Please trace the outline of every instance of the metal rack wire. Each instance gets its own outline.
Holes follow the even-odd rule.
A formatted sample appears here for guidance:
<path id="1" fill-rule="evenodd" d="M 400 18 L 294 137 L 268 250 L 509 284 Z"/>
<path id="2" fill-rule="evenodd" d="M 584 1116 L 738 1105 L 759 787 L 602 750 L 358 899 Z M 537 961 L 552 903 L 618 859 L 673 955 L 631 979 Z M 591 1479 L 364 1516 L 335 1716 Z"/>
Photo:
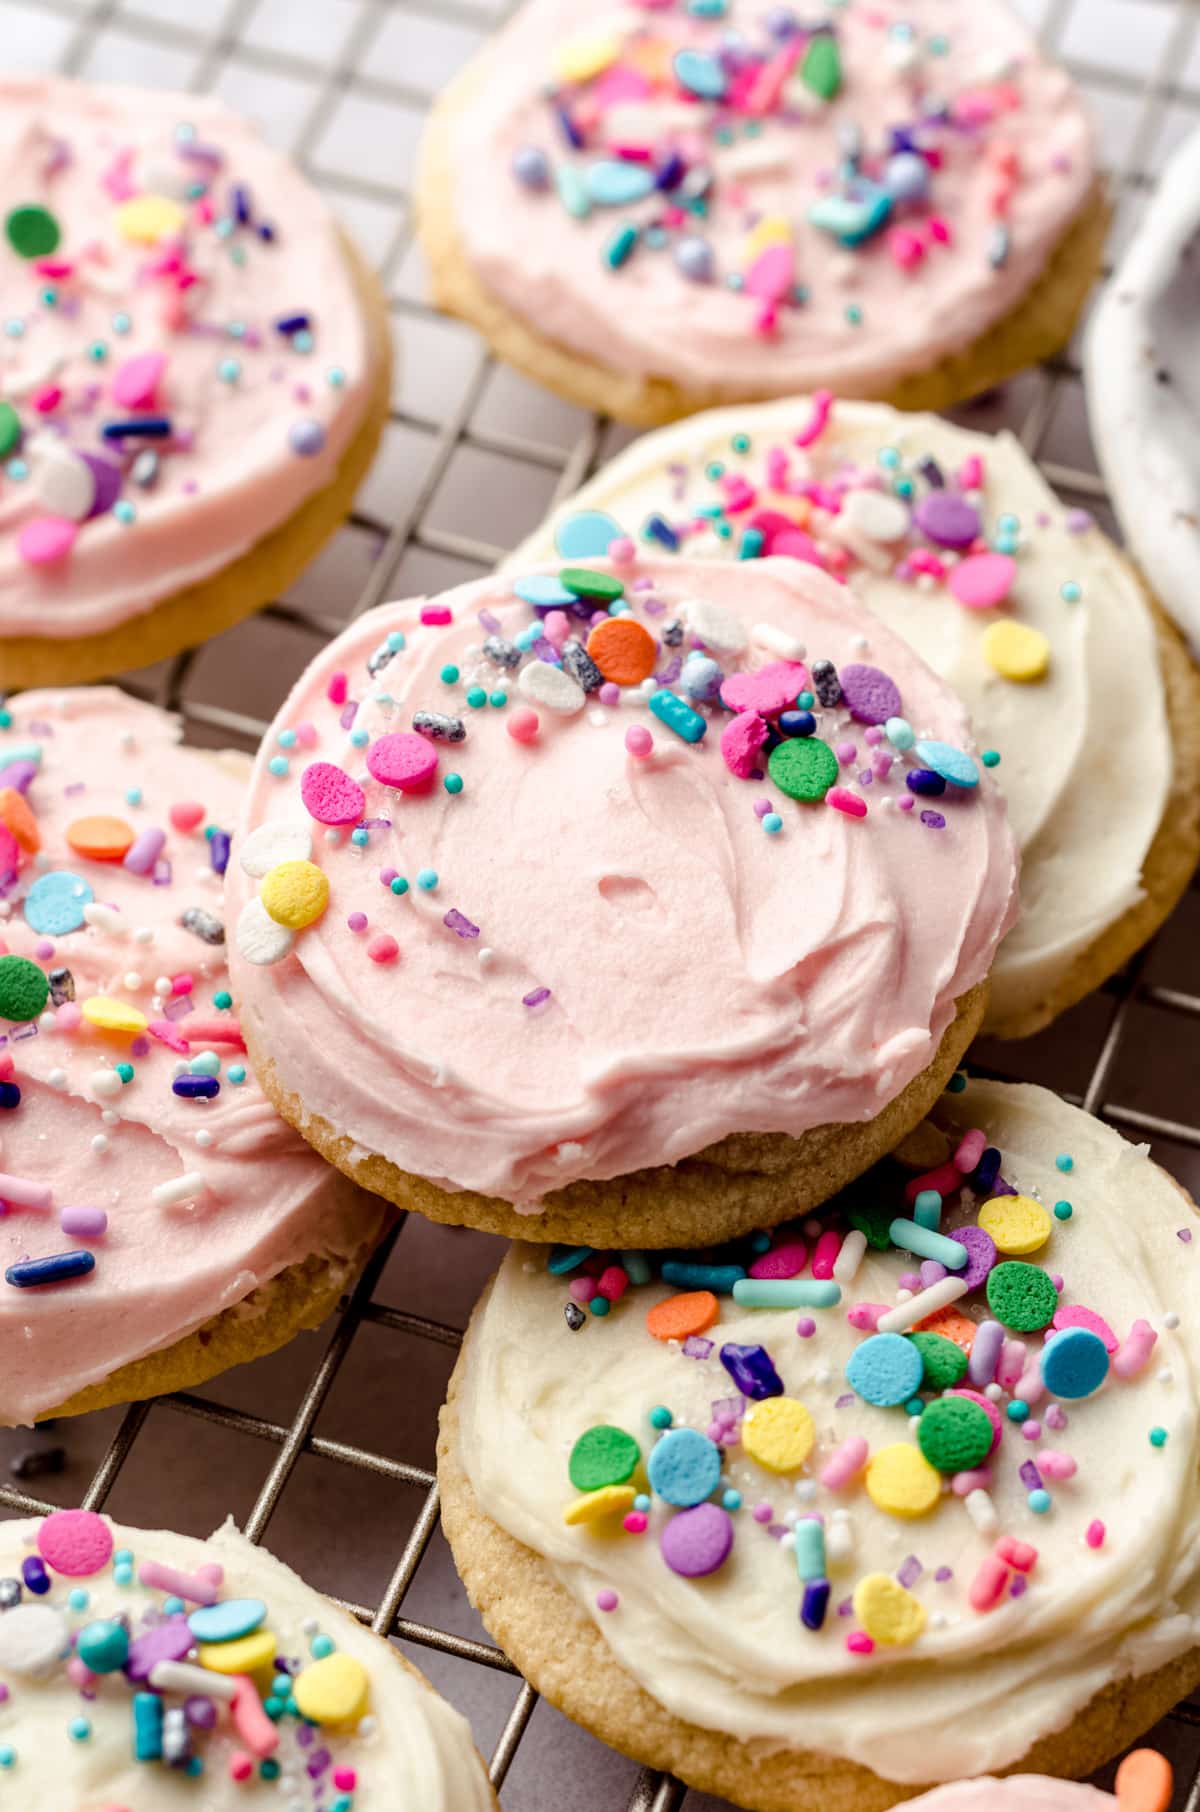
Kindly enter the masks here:
<path id="1" fill-rule="evenodd" d="M 380 147 L 410 148 L 431 92 L 511 6 L 512 0 L 0 0 L 0 36 L 13 60 L 76 74 L 222 90 L 254 111 L 265 94 L 267 122 L 368 243 L 390 292 L 401 344 L 418 342 L 422 356 L 408 364 L 379 464 L 348 527 L 293 595 L 209 647 L 124 680 L 130 692 L 180 712 L 192 740 L 254 746 L 282 693 L 281 673 L 301 668 L 318 642 L 374 603 L 487 570 L 556 497 L 574 488 L 622 438 L 609 424 L 558 404 L 496 367 L 466 330 L 439 323 L 422 302 L 403 168 L 380 175 Z M 460 1328 L 385 1302 L 385 1268 L 402 1271 L 414 1241 L 441 1241 L 431 1267 L 461 1270 L 465 1240 L 481 1264 L 491 1247 L 477 1236 L 399 1227 L 346 1300 L 288 1416 L 239 1409 L 206 1393 L 182 1393 L 125 1411 L 86 1484 L 64 1483 L 73 1500 L 98 1509 L 164 1444 L 161 1411 L 247 1443 L 258 1458 L 244 1528 L 262 1540 L 309 1458 L 346 1470 L 359 1492 L 372 1479 L 420 1498 L 397 1554 L 388 1523 L 365 1536 L 381 1587 L 370 1603 L 339 1599 L 375 1631 L 519 1681 L 490 1755 L 493 1782 L 506 1783 L 538 1698 L 489 1642 L 402 1614 L 439 1522 L 436 1480 L 428 1466 L 388 1454 L 377 1424 L 370 1447 L 317 1430 L 351 1354 L 378 1329 L 401 1367 L 405 1353 L 457 1348 Z M 971 1061 L 987 1073 L 1042 1081 L 1141 1140 L 1191 1187 L 1200 1184 L 1200 1111 L 1186 1082 L 1200 1048 L 1200 891 L 1192 891 L 1155 945 L 1050 1032 L 1018 1046 L 977 1046 Z M 1121 227 L 1143 198 L 1165 148 L 1200 117 L 1200 0 L 1021 0 L 1048 45 L 1071 65 L 1099 110 Z M 1068 355 L 966 414 L 976 424 L 1013 427 L 1065 498 L 1106 514 L 1107 502 L 1085 434 L 1077 361 Z M 615 1795 L 591 1799 L 596 1811 L 721 1812 L 716 1804 L 649 1770 L 627 1770 Z M 1176 1760 L 1182 1812 L 1200 1812 L 1200 1708 L 1183 1704 L 1156 1736 Z M 521 1775 L 521 1812 L 580 1803 L 577 1773 L 555 1774 Z M 0 1485 L 0 1514 L 41 1514 L 56 1506 L 13 1485 Z M 255 1395 L 269 1361 L 237 1373 L 234 1394 Z M 261 690 L 248 697 L 229 677 L 250 667 Z M 53 1438 L 89 1446 L 82 1422 Z M 479 532 L 480 520 L 501 526 L 494 541 Z M 30 1438 L 4 1435 L 2 1453 Z M 374 133 L 370 159 L 355 152 Z"/>

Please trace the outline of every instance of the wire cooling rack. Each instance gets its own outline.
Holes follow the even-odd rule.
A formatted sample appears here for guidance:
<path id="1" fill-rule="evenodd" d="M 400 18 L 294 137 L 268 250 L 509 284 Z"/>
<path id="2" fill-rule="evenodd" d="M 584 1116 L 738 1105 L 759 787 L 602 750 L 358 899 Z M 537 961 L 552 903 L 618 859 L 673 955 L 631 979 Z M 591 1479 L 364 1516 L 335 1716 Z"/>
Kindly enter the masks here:
<path id="1" fill-rule="evenodd" d="M 400 355 L 394 407 L 379 458 L 350 521 L 285 599 L 196 652 L 125 678 L 129 691 L 181 712 L 193 742 L 254 746 L 290 683 L 324 639 L 373 603 L 478 577 L 629 434 L 551 398 L 492 362 L 470 331 L 429 312 L 411 226 L 410 187 L 422 115 L 432 96 L 511 5 L 505 0 L 0 0 L 0 43 L 7 66 L 225 95 L 302 163 L 377 265 L 388 291 Z M 436 1414 L 471 1305 L 500 1250 L 499 1242 L 408 1220 L 378 1253 L 328 1329 L 195 1392 L 0 1438 L 14 1483 L 0 1486 L 0 1512 L 37 1515 L 63 1503 L 104 1506 L 122 1521 L 204 1534 L 228 1512 L 376 1631 L 396 1638 L 471 1720 L 509 1812 L 680 1812 L 722 1812 L 719 1803 L 612 1754 L 539 1701 L 477 1625 L 440 1537 L 433 1463 Z M 1043 1082 L 1140 1140 L 1192 1190 L 1200 1189 L 1200 892 L 1193 890 L 1151 948 L 1046 1034 L 1016 1046 L 977 1045 L 971 1062 L 988 1073 Z M 1096 111 L 1118 205 L 1113 250 L 1121 249 L 1166 155 L 1200 120 L 1200 0 L 1022 0 L 1022 9 L 1080 80 Z M 1112 522 L 1088 439 L 1076 348 L 1058 364 L 1029 372 L 962 415 L 973 426 L 1014 428 L 1064 496 Z M 1177 1764 L 1177 1809 L 1200 1812 L 1200 1708 L 1181 1705 L 1153 1736 Z"/>

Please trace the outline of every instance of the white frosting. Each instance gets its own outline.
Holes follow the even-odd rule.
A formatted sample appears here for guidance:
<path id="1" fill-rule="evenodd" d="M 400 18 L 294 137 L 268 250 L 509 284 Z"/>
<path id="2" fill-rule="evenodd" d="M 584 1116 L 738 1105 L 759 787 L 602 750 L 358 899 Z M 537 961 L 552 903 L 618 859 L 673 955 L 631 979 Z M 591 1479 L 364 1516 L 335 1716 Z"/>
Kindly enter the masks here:
<path id="1" fill-rule="evenodd" d="M 992 971 L 990 1021 L 1000 1026 L 1052 995 L 1074 960 L 1142 898 L 1141 868 L 1167 806 L 1173 762 L 1152 618 L 1135 579 L 1099 529 L 1068 530 L 1069 516 L 1013 436 L 972 433 L 933 416 L 900 414 L 881 405 L 839 401 L 826 431 L 805 454 L 792 441 L 812 418 L 812 403 L 803 398 L 700 415 L 638 440 L 563 504 L 508 562 L 514 572 L 553 555 L 555 528 L 582 508 L 608 511 L 635 539 L 655 511 L 675 527 L 723 496 L 705 470 L 715 460 L 756 487 L 756 508 L 789 513 L 796 499 L 769 489 L 763 477 L 768 448 L 785 448 L 794 479 L 809 474 L 827 484 L 850 464 L 876 473 L 879 449 L 894 447 L 907 465 L 932 454 L 949 479 L 974 455 L 986 472 L 980 508 L 989 539 L 1004 514 L 1020 518 L 1019 576 L 1000 609 L 968 609 L 958 603 L 942 581 L 894 577 L 909 543 L 873 551 L 879 564 L 854 563 L 849 572 L 854 592 L 956 689 L 971 712 L 979 744 L 1002 755 L 996 771 L 1022 853 L 1022 917 L 1001 945 Z M 999 675 L 984 656 L 984 634 L 1001 617 L 1040 631 L 1050 643 L 1050 669 L 1039 681 L 1018 684 Z M 733 514 L 734 534 L 723 540 L 707 525 L 684 540 L 680 551 L 690 557 L 736 557 L 742 525 L 755 511 Z M 1136 759 L 1116 759 L 1111 700 L 1121 698 L 1121 750 L 1137 750 Z M 1063 598 L 1061 587 L 1073 583 L 1081 589 L 1077 603 Z M 732 445 L 735 434 L 749 436 L 750 449 L 740 454 Z M 839 550 L 814 527 L 819 545 Z"/>
<path id="2" fill-rule="evenodd" d="M 198 1733 L 195 1749 L 205 1760 L 200 1782 L 162 1763 L 133 1760 L 132 1687 L 121 1673 L 97 1679 L 94 1698 L 84 1699 L 61 1664 L 45 1679 L 0 1668 L 9 1695 L 0 1706 L 0 1743 L 17 1751 L 4 1783 L 24 1812 L 169 1812 L 181 1808 L 206 1812 L 248 1812 L 251 1807 L 310 1812 L 317 1802 L 306 1764 L 325 1746 L 332 1752 L 329 1767 L 320 1773 L 325 1807 L 338 1798 L 332 1770 L 349 1767 L 358 1778 L 353 1793 L 354 1812 L 490 1812 L 495 1804 L 466 1722 L 396 1658 L 390 1660 L 380 1640 L 304 1584 L 298 1576 L 227 1524 L 206 1541 L 113 1526 L 116 1547 L 133 1550 L 134 1584 L 118 1585 L 109 1566 L 90 1578 L 70 1579 L 51 1572 L 52 1591 L 41 1599 L 26 1592 L 24 1605 L 58 1607 L 72 1635 L 93 1620 L 127 1615 L 134 1638 L 143 1630 L 146 1611 L 161 1612 L 166 1594 L 136 1583 L 136 1565 L 149 1559 L 190 1574 L 213 1562 L 224 1570 L 220 1599 L 257 1597 L 267 1604 L 266 1626 L 279 1637 L 278 1654 L 303 1663 L 317 1628 L 366 1669 L 370 1680 L 367 1727 L 346 1733 L 320 1727 L 308 1748 L 298 1745 L 296 1718 L 280 1723 L 279 1778 L 233 1780 L 229 1760 L 242 1746 L 222 1705 L 214 1731 Z M 5 1523 L 0 1551 L 0 1576 L 20 1578 L 22 1561 L 32 1553 L 40 1519 Z M 66 1728 L 78 1716 L 90 1721 L 87 1741 L 71 1741 Z M 89 1595 L 86 1610 L 68 1609 L 68 1593 L 79 1586 Z M 181 1693 L 167 1692 L 164 1705 L 183 1705 Z"/>
<path id="3" fill-rule="evenodd" d="M 921 1520 L 901 1520 L 878 1510 L 859 1484 L 837 1494 L 816 1482 L 838 1443 L 861 1434 L 872 1451 L 912 1437 L 903 1409 L 875 1409 L 849 1392 L 844 1367 L 862 1340 L 845 1318 L 851 1304 L 892 1302 L 911 1258 L 870 1250 L 840 1308 L 814 1311 L 816 1334 L 801 1338 L 794 1310 L 745 1310 L 723 1295 L 710 1357 L 696 1359 L 648 1334 L 645 1310 L 671 1292 L 659 1282 L 629 1291 L 612 1313 L 573 1334 L 564 1320 L 565 1279 L 550 1277 L 536 1248 L 514 1247 L 473 1324 L 461 1373 L 459 1454 L 484 1513 L 547 1561 L 554 1577 L 593 1618 L 617 1661 L 665 1708 L 694 1725 L 861 1763 L 896 1783 L 930 1783 L 1010 1767 L 1115 1680 L 1153 1670 L 1195 1645 L 1200 1631 L 1200 1502 L 1195 1465 L 1200 1327 L 1191 1278 L 1197 1247 L 1176 1237 L 1194 1218 L 1173 1182 L 1110 1129 L 1034 1086 L 976 1083 L 940 1103 L 936 1118 L 950 1130 L 981 1127 L 1003 1153 L 1003 1177 L 1049 1204 L 1067 1195 L 1075 1210 L 1030 1261 L 1064 1277 L 1063 1302 L 1097 1310 L 1122 1341 L 1140 1316 L 1159 1333 L 1150 1363 L 1135 1379 L 1110 1376 L 1096 1397 L 1067 1404 L 1065 1428 L 1046 1398 L 1032 1407 L 1042 1432 L 1031 1442 L 1009 1418 L 992 1463 L 996 1530 L 982 1536 L 958 1496 L 947 1495 Z M 574 1499 L 566 1462 L 576 1438 L 595 1423 L 615 1424 L 652 1449 L 651 1407 L 665 1404 L 680 1424 L 706 1429 L 715 1403 L 737 1394 L 717 1354 L 725 1341 L 765 1346 L 789 1395 L 806 1403 L 816 1426 L 816 1446 L 801 1473 L 774 1475 L 729 1446 L 721 1481 L 743 1494 L 731 1556 L 719 1572 L 695 1582 L 667 1568 L 658 1541 L 673 1512 L 656 1496 L 645 1536 L 567 1526 L 562 1512 Z M 779 1523 L 795 1512 L 848 1510 L 854 1551 L 842 1565 L 831 1560 L 832 1602 L 820 1634 L 801 1627 L 795 1560 L 750 1513 L 764 1499 Z M 912 1588 L 929 1618 L 916 1644 L 852 1655 L 844 1641 L 859 1621 L 835 1610 L 867 1573 L 895 1574 L 913 1554 L 924 1570 Z M 1039 1549 L 1026 1591 L 985 1614 L 971 1609 L 967 1592 L 982 1562 L 1006 1535 Z M 1078 1461 L 1075 1478 L 1051 1481 L 1051 1512 L 1035 1515 L 1017 1468 L 1047 1447 Z M 974 1223 L 978 1206 L 966 1190 L 942 1228 Z M 900 1203 L 900 1191 L 882 1174 L 868 1199 Z M 988 1312 L 978 1289 L 958 1305 L 979 1320 Z M 605 1615 L 595 1601 L 606 1587 L 619 1593 L 619 1607 Z M 1107 1526 L 1097 1550 L 1083 1538 L 1095 1518 Z M 1068 1179 L 1055 1166 L 1060 1152 L 1075 1160 Z M 1156 1425 L 1169 1434 L 1161 1448 L 1147 1438 Z M 1040 1337 L 1024 1336 L 1034 1359 Z"/>
<path id="4" fill-rule="evenodd" d="M 1197 358 L 1197 323 L 1200 318 L 1200 132 L 1194 132 L 1168 163 L 1158 190 L 1141 216 L 1138 232 L 1095 311 L 1086 345 L 1087 397 L 1097 455 L 1127 541 L 1154 589 L 1196 650 L 1200 650 L 1200 362 Z"/>

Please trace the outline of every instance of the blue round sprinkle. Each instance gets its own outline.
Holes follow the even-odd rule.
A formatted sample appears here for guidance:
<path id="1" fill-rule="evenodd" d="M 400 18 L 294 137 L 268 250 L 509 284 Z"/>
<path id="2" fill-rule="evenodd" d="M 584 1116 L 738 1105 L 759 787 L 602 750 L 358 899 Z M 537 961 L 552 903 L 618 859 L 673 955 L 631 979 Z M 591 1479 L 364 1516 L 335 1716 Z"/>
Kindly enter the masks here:
<path id="1" fill-rule="evenodd" d="M 719 99 L 725 94 L 728 80 L 724 66 L 718 56 L 697 50 L 686 49 L 678 52 L 673 59 L 674 72 L 680 84 L 694 94 L 706 99 Z"/>
<path id="2" fill-rule="evenodd" d="M 256 1598 L 228 1599 L 211 1606 L 200 1607 L 188 1616 L 188 1628 L 199 1643 L 225 1643 L 253 1633 L 265 1621 L 267 1610 L 266 1604 Z"/>
<path id="3" fill-rule="evenodd" d="M 894 1407 L 907 1403 L 920 1389 L 924 1373 L 924 1365 L 919 1349 L 909 1340 L 897 1333 L 873 1334 L 855 1350 L 846 1368 L 847 1381 L 859 1396 L 877 1407 Z"/>
<path id="4" fill-rule="evenodd" d="M 1028 1500 L 1028 1507 L 1033 1513 L 1041 1515 L 1046 1513 L 1050 1510 L 1052 1501 L 1049 1493 L 1043 1489 L 1038 1489 L 1029 1493 Z"/>
<path id="5" fill-rule="evenodd" d="M 623 159 L 598 159 L 587 166 L 584 175 L 585 190 L 593 203 L 603 206 L 626 206 L 641 200 L 653 192 L 655 187 L 655 175 L 649 167 Z"/>
<path id="6" fill-rule="evenodd" d="M 38 934 L 50 937 L 61 937 L 79 929 L 85 924 L 84 907 L 94 901 L 94 890 L 83 877 L 69 870 L 58 870 L 40 876 L 31 886 L 24 900 L 24 912 L 28 924 Z"/>
<path id="7" fill-rule="evenodd" d="M 699 1430 L 682 1427 L 669 1430 L 652 1449 L 647 1466 L 649 1481 L 654 1491 L 667 1502 L 677 1507 L 688 1508 L 705 1501 L 718 1486 L 721 1470 L 720 1448 Z"/>
<path id="8" fill-rule="evenodd" d="M 575 512 L 558 523 L 554 535 L 556 551 L 564 558 L 573 559 L 603 556 L 607 554 L 611 543 L 623 536 L 624 531 L 612 517 L 601 511 L 585 510 Z M 577 601 L 573 594 L 566 594 L 573 605 Z M 557 588 L 557 581 L 543 581 L 554 584 Z"/>
<path id="9" fill-rule="evenodd" d="M 964 751 L 944 742 L 922 739 L 916 742 L 914 752 L 918 760 L 950 783 L 963 788 L 975 788 L 979 782 L 979 770 L 973 758 Z"/>
<path id="10" fill-rule="evenodd" d="M 544 609 L 555 608 L 573 608 L 578 601 L 574 594 L 568 591 L 554 576 L 535 574 L 521 577 L 515 580 L 513 586 L 515 594 L 530 605 Z M 542 633 L 540 625 L 535 625 L 532 631 L 534 637 Z"/>
<path id="11" fill-rule="evenodd" d="M 1109 1357 L 1103 1341 L 1093 1331 L 1080 1327 L 1060 1330 L 1045 1347 L 1041 1356 L 1042 1377 L 1047 1389 L 1052 1395 L 1070 1400 L 1076 1400 L 1092 1395 L 1104 1381 L 1109 1372 Z"/>

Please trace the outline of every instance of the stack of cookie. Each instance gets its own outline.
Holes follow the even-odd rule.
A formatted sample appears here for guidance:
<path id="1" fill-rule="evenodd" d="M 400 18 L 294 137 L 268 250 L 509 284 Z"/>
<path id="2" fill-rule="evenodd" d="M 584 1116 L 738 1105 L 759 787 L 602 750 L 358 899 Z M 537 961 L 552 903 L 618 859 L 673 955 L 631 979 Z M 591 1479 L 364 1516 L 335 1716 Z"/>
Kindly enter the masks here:
<path id="1" fill-rule="evenodd" d="M 1114 974 L 1171 914 L 1200 857 L 1200 694 L 1178 516 L 1196 424 L 1170 334 L 1191 295 L 1189 162 L 1170 178 L 1090 343 L 1093 408 L 1116 423 L 1106 452 L 1138 565 L 1054 494 L 1018 443 L 929 415 L 1062 348 L 1096 275 L 1109 211 L 1080 97 L 1003 6 L 851 0 L 819 20 L 738 0 L 648 0 L 618 12 L 573 0 L 531 0 L 439 101 L 426 142 L 419 211 L 437 295 L 514 364 L 572 399 L 657 430 L 595 475 L 491 578 L 368 612 L 321 650 L 281 705 L 255 760 L 182 748 L 173 719 L 113 688 L 62 689 L 201 641 L 286 585 L 345 513 L 386 417 L 389 370 L 375 285 L 298 175 L 215 105 L 10 82 L 0 522 L 0 683 L 25 687 L 0 708 L 0 1352 L 0 1421 L 23 1423 L 182 1389 L 271 1350 L 328 1314 L 400 1211 L 515 1240 L 473 1318 L 441 1420 L 444 1526 L 471 1601 L 544 1696 L 624 1753 L 754 1812 L 876 1812 L 930 1789 L 929 1812 L 1101 1812 L 1109 1796 L 1070 1784 L 1109 1760 L 1200 1682 L 1200 1320 L 1190 1303 L 1196 1208 L 1146 1151 L 1042 1088 L 968 1077 L 974 1035 L 1036 1033 Z M 228 1529 L 201 1546 L 76 1511 L 13 1526 L 0 1581 L 0 1768 L 89 1810 L 205 1804 L 480 1812 L 495 1801 L 465 1728 L 349 1620 Z M 1143 1750 L 1117 1776 L 1118 1812 L 1167 1812 L 1170 1768 Z M 1170 529 L 1153 530 L 1151 385 L 1179 391 L 1163 420 Z"/>

